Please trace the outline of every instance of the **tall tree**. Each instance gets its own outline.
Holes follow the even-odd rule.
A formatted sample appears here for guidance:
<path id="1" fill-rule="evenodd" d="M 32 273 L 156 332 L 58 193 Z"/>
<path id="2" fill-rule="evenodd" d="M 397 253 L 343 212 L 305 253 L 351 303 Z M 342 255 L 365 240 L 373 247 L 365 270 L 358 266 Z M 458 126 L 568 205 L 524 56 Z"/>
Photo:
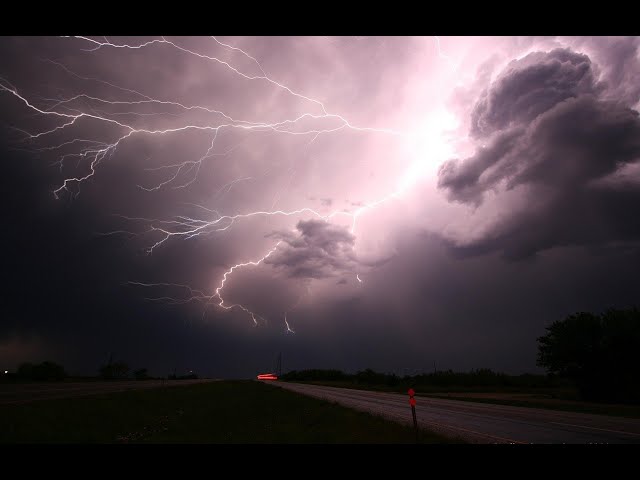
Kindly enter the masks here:
<path id="1" fill-rule="evenodd" d="M 599 315 L 586 312 L 575 313 L 560 321 L 556 321 L 547 328 L 547 334 L 539 338 L 537 364 L 549 372 L 572 379 L 585 399 L 640 403 L 640 310 L 634 308 L 625 310 L 619 309 L 611 309 Z"/>

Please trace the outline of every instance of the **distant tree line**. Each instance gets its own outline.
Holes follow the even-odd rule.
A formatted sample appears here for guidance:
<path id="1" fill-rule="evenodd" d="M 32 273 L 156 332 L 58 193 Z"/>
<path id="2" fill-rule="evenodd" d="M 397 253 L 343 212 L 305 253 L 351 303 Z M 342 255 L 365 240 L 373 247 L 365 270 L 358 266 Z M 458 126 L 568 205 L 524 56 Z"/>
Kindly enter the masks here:
<path id="1" fill-rule="evenodd" d="M 123 361 L 114 361 L 111 354 L 106 364 L 102 365 L 99 369 L 99 377 L 105 380 L 122 380 L 131 378 L 130 373 L 131 370 L 129 365 Z M 140 368 L 131 372 L 135 380 L 146 380 L 154 378 L 149 373 L 148 368 Z"/>
<path id="2" fill-rule="evenodd" d="M 99 372 L 100 379 L 109 380 L 118 380 L 131 379 L 131 374 L 135 380 L 144 380 L 153 379 L 147 368 L 143 368 L 137 369 L 130 373 L 130 368 L 128 364 L 122 361 L 113 361 L 111 358 L 106 364 L 100 367 Z M 198 379 L 198 375 L 192 372 L 187 373 L 189 374 L 183 375 L 170 374 L 167 378 L 171 380 Z"/>
<path id="3" fill-rule="evenodd" d="M 49 361 L 43 361 L 45 362 L 35 364 L 28 362 L 23 363 L 17 368 L 16 377 L 21 380 L 46 381 L 58 381 L 63 380 L 67 375 L 63 367 L 56 363 Z"/>
<path id="4" fill-rule="evenodd" d="M 21 364 L 15 372 L 7 372 L 0 375 L 0 381 L 4 382 L 37 381 L 61 381 L 69 377 L 63 366 L 51 361 L 46 361 L 39 363 L 26 362 Z M 114 361 L 110 358 L 108 362 L 98 368 L 98 377 L 72 377 L 76 380 L 102 379 L 103 380 L 123 380 L 127 379 L 144 380 L 154 379 L 156 377 L 151 376 L 147 368 L 140 368 L 132 371 L 127 363 L 123 361 Z M 187 374 L 183 375 L 170 374 L 167 378 L 173 380 L 197 379 L 199 376 L 191 371 Z"/>
<path id="5" fill-rule="evenodd" d="M 454 386 L 465 387 L 519 387 L 523 388 L 548 387 L 556 387 L 560 385 L 559 379 L 553 376 L 532 374 L 510 375 L 495 372 L 489 369 L 479 369 L 468 372 L 440 371 L 410 376 L 401 376 L 391 373 L 381 373 L 368 369 L 360 371 L 354 374 L 350 374 L 337 370 L 315 370 L 291 371 L 281 376 L 282 380 L 297 381 L 328 381 L 353 383 L 354 385 L 381 386 L 397 389 L 412 387 L 450 387 Z"/>
<path id="6" fill-rule="evenodd" d="M 7 373 L 6 380 L 15 381 L 61 381 L 68 377 L 64 367 L 52 361 L 45 361 L 40 363 L 25 362 L 19 366 L 15 373 Z M 130 378 L 129 371 L 129 366 L 123 362 L 111 362 L 100 367 L 99 372 L 99 377 L 105 380 L 124 379 Z M 133 377 L 137 380 L 144 380 L 152 378 L 146 368 L 143 368 L 133 371 Z"/>
<path id="7" fill-rule="evenodd" d="M 168 377 L 169 380 L 182 380 L 193 379 L 197 379 L 199 378 L 197 374 L 193 373 L 188 373 L 190 374 L 182 375 L 170 374 Z"/>

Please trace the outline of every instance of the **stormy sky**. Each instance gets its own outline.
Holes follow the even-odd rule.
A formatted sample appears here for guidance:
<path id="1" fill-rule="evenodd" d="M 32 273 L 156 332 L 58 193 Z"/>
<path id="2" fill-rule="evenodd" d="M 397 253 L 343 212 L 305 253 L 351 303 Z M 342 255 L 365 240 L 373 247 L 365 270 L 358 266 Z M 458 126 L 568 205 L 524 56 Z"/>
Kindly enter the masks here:
<path id="1" fill-rule="evenodd" d="M 24 361 L 58 360 L 70 373 L 93 374 L 111 356 L 157 375 L 190 371 L 213 377 L 247 377 L 273 369 L 281 351 L 284 370 L 308 368 L 373 369 L 401 374 L 444 369 L 490 368 L 511 373 L 535 372 L 536 340 L 550 323 L 574 312 L 638 305 L 640 252 L 640 39 L 633 37 L 154 37 L 3 37 L 0 41 L 0 107 L 2 220 L 2 311 L 0 315 L 0 367 L 11 370 Z"/>

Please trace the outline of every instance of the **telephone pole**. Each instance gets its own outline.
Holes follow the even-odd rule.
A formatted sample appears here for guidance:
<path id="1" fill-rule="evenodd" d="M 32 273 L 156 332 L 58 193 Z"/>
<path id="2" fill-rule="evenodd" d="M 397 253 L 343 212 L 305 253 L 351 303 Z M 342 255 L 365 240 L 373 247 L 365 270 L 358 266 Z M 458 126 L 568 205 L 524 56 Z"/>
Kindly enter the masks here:
<path id="1" fill-rule="evenodd" d="M 279 377 L 281 376 L 282 368 L 282 353 L 280 352 L 278 356 L 277 365 L 277 376 Z"/>

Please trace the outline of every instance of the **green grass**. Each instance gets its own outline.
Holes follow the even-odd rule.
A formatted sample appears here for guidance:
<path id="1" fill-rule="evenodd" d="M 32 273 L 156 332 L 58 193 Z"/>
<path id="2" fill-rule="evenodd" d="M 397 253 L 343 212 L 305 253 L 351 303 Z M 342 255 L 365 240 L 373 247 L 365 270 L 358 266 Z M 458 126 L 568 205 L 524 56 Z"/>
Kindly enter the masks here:
<path id="1" fill-rule="evenodd" d="M 415 443 L 415 433 L 413 429 L 372 415 L 254 381 L 225 381 L 187 386 L 181 386 L 115 393 L 69 399 L 45 400 L 24 404 L 3 406 L 0 412 L 0 443 Z M 450 439 L 422 430 L 420 443 L 450 443 Z"/>
<path id="2" fill-rule="evenodd" d="M 630 418 L 640 418 L 640 405 L 628 405 L 585 402 L 577 400 L 577 393 L 574 389 L 560 388 L 556 389 L 543 387 L 526 389 L 527 388 L 506 387 L 493 389 L 485 387 L 452 386 L 446 388 L 434 386 L 416 387 L 416 394 L 420 396 L 483 403 L 573 412 L 615 416 Z M 303 383 L 353 389 L 397 393 L 406 393 L 406 389 L 402 387 L 392 387 L 385 385 L 376 385 L 356 384 L 346 381 L 307 381 L 295 383 Z M 458 395 L 456 393 L 526 393 L 548 397 L 547 401 L 535 398 L 525 399 L 477 398 Z"/>

